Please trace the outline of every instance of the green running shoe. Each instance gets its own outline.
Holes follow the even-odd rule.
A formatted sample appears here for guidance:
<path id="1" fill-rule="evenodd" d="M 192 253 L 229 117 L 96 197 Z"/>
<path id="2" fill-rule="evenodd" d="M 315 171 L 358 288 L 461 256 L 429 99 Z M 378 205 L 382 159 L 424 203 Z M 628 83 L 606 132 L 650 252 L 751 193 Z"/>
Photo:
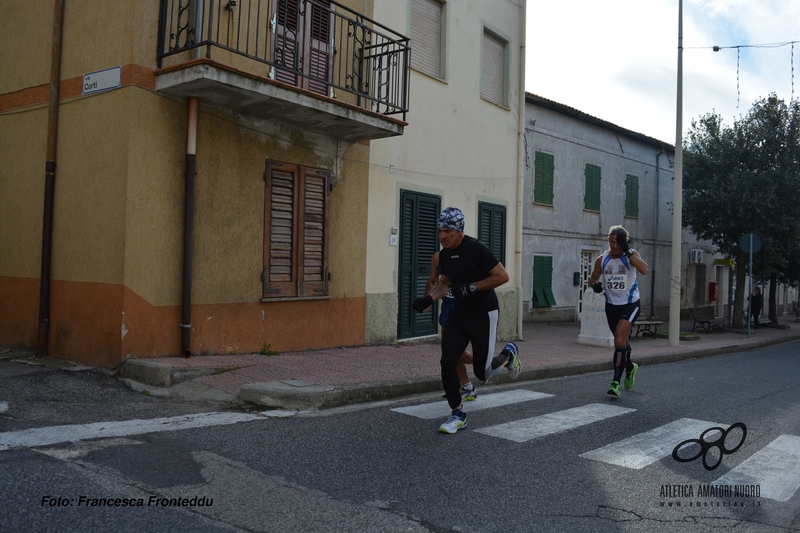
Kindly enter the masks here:
<path id="1" fill-rule="evenodd" d="M 440 426 L 439 431 L 443 433 L 454 434 L 458 431 L 466 428 L 467 422 L 465 413 L 459 409 L 454 409 L 447 421 Z"/>
<path id="2" fill-rule="evenodd" d="M 609 395 L 618 396 L 620 395 L 620 385 L 618 381 L 612 381 L 610 386 L 607 392 Z"/>
<path id="3" fill-rule="evenodd" d="M 471 384 L 467 387 L 461 386 L 461 393 L 462 401 L 472 401 L 476 399 L 478 395 L 477 391 L 474 386 Z"/>
<path id="4" fill-rule="evenodd" d="M 627 372 L 624 381 L 624 386 L 626 389 L 630 389 L 634 386 L 635 375 L 638 369 L 638 365 L 635 363 L 633 363 L 633 367 L 631 371 Z"/>

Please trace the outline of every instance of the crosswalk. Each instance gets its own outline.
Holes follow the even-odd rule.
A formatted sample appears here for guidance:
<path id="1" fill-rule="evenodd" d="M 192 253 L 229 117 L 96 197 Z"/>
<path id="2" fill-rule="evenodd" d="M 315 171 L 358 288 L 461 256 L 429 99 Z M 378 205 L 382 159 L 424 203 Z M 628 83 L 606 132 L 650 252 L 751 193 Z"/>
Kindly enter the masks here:
<path id="1" fill-rule="evenodd" d="M 792 498 L 800 486 L 800 436 L 781 435 L 710 484 L 731 487 L 760 486 L 760 497 L 785 502 Z M 699 438 L 700 434 L 712 427 L 727 429 L 729 424 L 686 418 L 682 418 L 615 442 L 580 454 L 581 458 L 639 471 L 671 455 L 675 446 L 686 440 Z M 586 405 L 495 425 L 474 429 L 475 433 L 520 443 L 567 431 L 603 420 L 634 413 L 635 409 L 605 404 L 591 403 Z M 469 404 L 469 413 L 531 401 L 552 398 L 553 395 L 522 389 L 517 389 L 491 394 L 483 394 Z M 445 401 L 390 409 L 395 412 L 422 419 L 446 418 L 450 411 Z"/>

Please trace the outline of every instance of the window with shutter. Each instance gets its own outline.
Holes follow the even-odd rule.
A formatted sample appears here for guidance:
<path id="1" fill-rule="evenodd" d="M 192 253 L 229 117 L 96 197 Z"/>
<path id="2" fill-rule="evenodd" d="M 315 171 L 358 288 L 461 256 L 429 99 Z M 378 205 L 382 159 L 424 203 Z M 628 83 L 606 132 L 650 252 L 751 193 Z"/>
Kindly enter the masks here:
<path id="1" fill-rule="evenodd" d="M 327 296 L 328 266 L 329 187 L 330 175 L 327 171 L 268 160 L 265 175 L 265 229 L 263 285 L 263 298 L 281 298 Z"/>
<path id="2" fill-rule="evenodd" d="M 315 0 L 315 2 L 302 2 L 298 0 L 277 0 L 273 3 L 274 61 L 283 68 L 277 66 L 272 75 L 276 80 L 322 94 L 328 95 L 328 84 L 331 79 L 331 31 L 333 24 L 332 6 L 330 0 Z"/>
<path id="3" fill-rule="evenodd" d="M 638 205 L 639 183 L 639 179 L 636 175 L 626 174 L 626 178 L 625 217 L 638 217 Z"/>
<path id="4" fill-rule="evenodd" d="M 553 205 L 554 155 L 536 151 L 534 161 L 534 202 L 540 204 L 549 205 Z"/>
<path id="5" fill-rule="evenodd" d="M 485 28 L 482 39 L 481 93 L 481 97 L 500 106 L 507 106 L 506 85 L 506 52 L 507 42 Z"/>
<path id="6" fill-rule="evenodd" d="M 585 166 L 585 205 L 584 209 L 592 211 L 600 211 L 601 174 L 601 170 L 599 166 L 587 163 Z"/>
<path id="7" fill-rule="evenodd" d="M 478 240 L 485 244 L 500 262 L 505 265 L 506 221 L 506 207 L 504 206 L 483 202 L 479 202 L 479 211 Z"/>
<path id="8" fill-rule="evenodd" d="M 443 66 L 443 54 L 444 48 L 443 37 L 445 33 L 443 29 L 444 17 L 444 4 L 438 0 L 411 0 L 411 17 L 410 30 L 412 51 L 411 56 L 411 67 L 430 76 L 441 79 L 445 78 Z"/>
<path id="9" fill-rule="evenodd" d="M 535 307 L 551 307 L 556 305 L 555 299 L 552 290 L 552 271 L 553 267 L 552 256 L 534 256 L 533 261 L 533 302 Z"/>

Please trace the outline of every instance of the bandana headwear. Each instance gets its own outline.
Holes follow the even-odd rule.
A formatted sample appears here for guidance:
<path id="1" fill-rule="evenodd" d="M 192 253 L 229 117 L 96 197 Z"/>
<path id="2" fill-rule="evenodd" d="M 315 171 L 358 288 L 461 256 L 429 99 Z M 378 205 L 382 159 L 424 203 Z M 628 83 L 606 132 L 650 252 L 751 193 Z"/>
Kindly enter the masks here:
<path id="1" fill-rule="evenodd" d="M 437 228 L 442 229 L 442 228 L 454 230 L 462 232 L 464 231 L 464 215 L 460 209 L 452 207 L 446 207 L 440 214 L 438 219 Z"/>

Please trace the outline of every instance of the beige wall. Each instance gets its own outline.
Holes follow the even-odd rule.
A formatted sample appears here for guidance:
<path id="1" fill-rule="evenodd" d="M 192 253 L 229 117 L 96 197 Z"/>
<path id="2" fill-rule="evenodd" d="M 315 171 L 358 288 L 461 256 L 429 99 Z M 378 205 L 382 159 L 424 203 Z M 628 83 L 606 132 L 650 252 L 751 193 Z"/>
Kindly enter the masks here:
<path id="1" fill-rule="evenodd" d="M 183 250 L 184 181 L 188 103 L 158 95 L 152 82 L 158 9 L 158 1 L 106 3 L 95 0 L 74 0 L 66 3 L 54 216 L 51 354 L 91 363 L 115 367 L 127 354 L 143 357 L 177 354 L 180 348 L 180 314 Z M 195 220 L 192 352 L 207 353 L 254 352 L 267 345 L 280 351 L 364 343 L 369 144 L 346 143 L 266 121 L 239 116 L 201 105 L 198 124 Z M 0 212 L 0 299 L 10 304 L 0 311 L 0 345 L 35 346 L 37 339 L 42 216 L 52 2 L 0 3 L 0 48 L 15 52 L 0 54 L 0 198 L 11 199 Z M 332 173 L 330 244 L 330 301 L 261 302 L 264 225 L 264 174 L 266 158 L 322 168 Z M 80 95 L 80 79 L 86 73 L 118 65 L 123 67 L 123 88 L 87 96 Z M 20 57 L 27 67 L 17 73 Z"/>
<path id="2" fill-rule="evenodd" d="M 403 136 L 373 141 L 371 155 L 373 169 L 370 185 L 367 289 L 368 299 L 383 302 L 379 307 L 386 308 L 386 295 L 397 292 L 398 247 L 389 245 L 390 227 L 399 227 L 399 189 L 407 189 L 439 195 L 442 199 L 442 207 L 455 206 L 463 210 L 466 218 L 465 233 L 477 236 L 478 203 L 484 201 L 506 206 L 508 219 L 506 231 L 506 268 L 512 280 L 498 291 L 517 294 L 518 276 L 516 247 L 518 168 L 518 120 L 523 118 L 519 110 L 520 7 L 511 2 L 478 0 L 446 1 L 446 26 L 445 79 L 439 80 L 411 69 L 409 122 Z M 484 24 L 503 33 L 509 40 L 508 109 L 482 99 L 480 95 L 480 68 L 481 44 Z M 375 7 L 376 19 L 410 36 L 410 10 L 408 1 L 378 0 Z M 367 340 L 385 338 L 392 333 L 389 322 L 376 319 L 375 324 L 368 324 Z M 513 306 L 504 305 L 501 328 L 516 331 L 517 311 Z"/>

